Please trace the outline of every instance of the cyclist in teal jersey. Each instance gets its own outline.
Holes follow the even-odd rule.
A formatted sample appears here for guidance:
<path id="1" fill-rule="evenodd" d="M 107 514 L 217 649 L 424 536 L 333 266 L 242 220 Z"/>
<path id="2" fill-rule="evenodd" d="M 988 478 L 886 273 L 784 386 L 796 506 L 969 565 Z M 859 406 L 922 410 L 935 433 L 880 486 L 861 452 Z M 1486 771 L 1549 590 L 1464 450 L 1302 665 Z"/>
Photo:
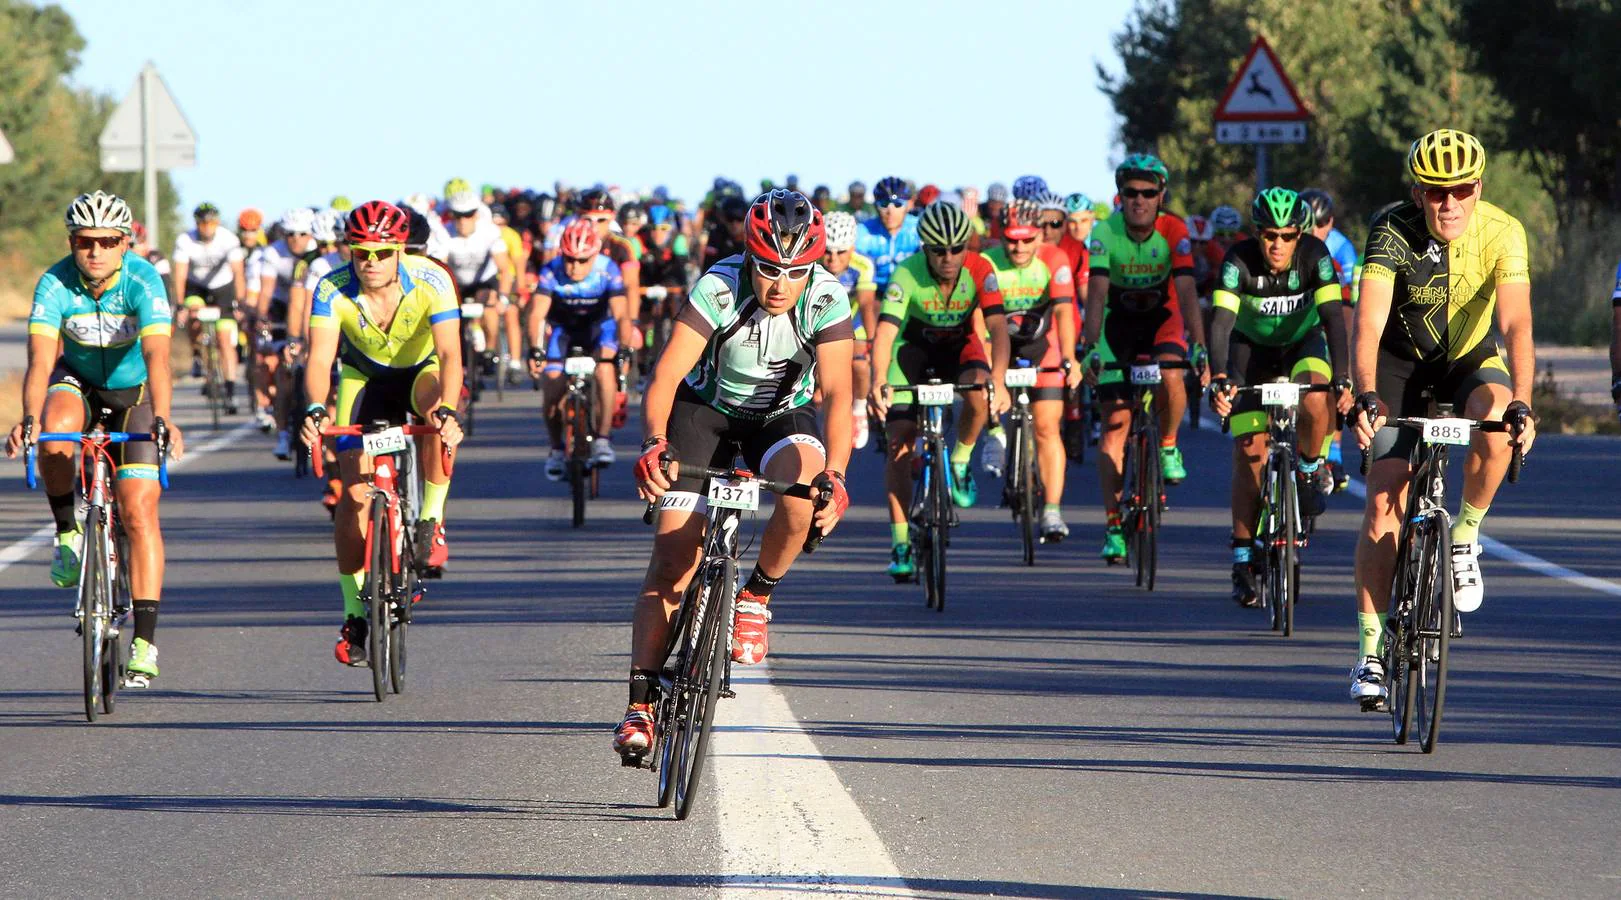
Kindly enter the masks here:
<path id="1" fill-rule="evenodd" d="M 160 455 L 166 447 L 176 460 L 184 453 L 181 429 L 170 424 L 172 375 L 169 364 L 171 313 L 162 279 L 151 264 L 128 251 L 133 219 L 123 199 L 100 191 L 76 197 L 65 214 L 71 254 L 52 266 L 37 283 L 29 327 L 28 360 L 23 393 L 24 420 L 12 429 L 6 447 L 8 457 L 16 457 L 31 436 L 42 432 L 81 432 L 100 420 L 109 430 L 154 434 L 158 440 L 112 446 L 117 503 L 130 543 L 129 575 L 134 618 L 134 636 L 126 686 L 146 687 L 158 674 L 155 628 L 164 572 L 164 549 L 158 516 Z M 51 573 L 52 582 L 64 588 L 77 586 L 81 569 L 82 531 L 76 516 L 75 481 L 79 451 L 77 444 L 55 442 L 40 446 L 39 466 L 58 535 Z"/>

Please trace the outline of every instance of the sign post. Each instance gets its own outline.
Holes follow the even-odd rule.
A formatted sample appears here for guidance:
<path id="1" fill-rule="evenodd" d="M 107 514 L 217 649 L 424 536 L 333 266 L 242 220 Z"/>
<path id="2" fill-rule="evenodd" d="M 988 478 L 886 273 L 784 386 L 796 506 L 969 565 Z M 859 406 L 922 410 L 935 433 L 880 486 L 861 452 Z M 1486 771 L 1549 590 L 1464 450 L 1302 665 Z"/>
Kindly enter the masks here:
<path id="1" fill-rule="evenodd" d="M 1306 122 L 1311 115 L 1264 37 L 1257 37 L 1222 97 L 1213 116 L 1217 142 L 1232 144 L 1245 143 L 1255 146 L 1257 189 L 1263 189 L 1271 185 L 1268 148 L 1271 144 L 1302 143 L 1306 140 Z"/>
<path id="2" fill-rule="evenodd" d="M 7 140 L 2 132 L 0 132 L 0 164 L 9 164 L 15 160 L 15 155 L 12 147 Z"/>
<path id="3" fill-rule="evenodd" d="M 130 91 L 111 116 L 99 139 L 102 170 L 110 172 L 143 171 L 145 223 L 150 243 L 159 244 L 157 186 L 157 171 L 195 166 L 195 134 L 154 66 L 149 62 L 143 67 Z"/>

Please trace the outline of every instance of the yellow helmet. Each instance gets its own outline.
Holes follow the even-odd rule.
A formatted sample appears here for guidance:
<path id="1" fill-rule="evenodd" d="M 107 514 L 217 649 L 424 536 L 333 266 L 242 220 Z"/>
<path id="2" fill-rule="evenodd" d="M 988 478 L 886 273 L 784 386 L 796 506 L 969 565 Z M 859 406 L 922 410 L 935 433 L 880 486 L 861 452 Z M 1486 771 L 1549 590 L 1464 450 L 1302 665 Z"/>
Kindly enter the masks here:
<path id="1" fill-rule="evenodd" d="M 445 185 L 444 190 L 444 197 L 447 198 L 471 189 L 469 182 L 462 178 L 456 177 L 448 180 Z"/>
<path id="2" fill-rule="evenodd" d="M 1463 131 L 1442 128 L 1425 135 L 1412 143 L 1407 160 L 1408 168 L 1415 182 L 1421 185 L 1444 187 L 1472 182 L 1481 178 L 1485 167 L 1485 150 L 1477 138 Z"/>

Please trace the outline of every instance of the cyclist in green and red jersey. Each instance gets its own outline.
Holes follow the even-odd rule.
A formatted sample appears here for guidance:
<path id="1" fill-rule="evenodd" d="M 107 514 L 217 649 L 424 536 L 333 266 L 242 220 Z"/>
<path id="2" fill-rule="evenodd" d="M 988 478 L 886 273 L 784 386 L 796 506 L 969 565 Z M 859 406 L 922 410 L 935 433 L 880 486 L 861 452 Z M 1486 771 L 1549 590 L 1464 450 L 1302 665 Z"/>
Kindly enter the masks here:
<path id="1" fill-rule="evenodd" d="M 1091 271 L 1084 321 L 1084 344 L 1089 348 L 1086 378 L 1097 384 L 1104 425 L 1097 456 L 1108 526 L 1101 556 L 1112 564 L 1126 560 L 1118 507 L 1125 444 L 1130 421 L 1130 387 L 1119 372 L 1098 372 L 1101 363 L 1147 356 L 1164 361 L 1183 360 L 1190 354 L 1184 331 L 1193 336 L 1193 361 L 1204 384 L 1209 374 L 1203 370 L 1204 329 L 1194 285 L 1191 241 L 1181 218 L 1163 211 L 1169 171 L 1156 156 L 1134 153 L 1114 173 L 1121 200 L 1121 211 L 1096 225 L 1089 248 Z M 1166 483 L 1177 484 L 1187 475 L 1177 443 L 1177 428 L 1187 405 L 1186 390 L 1182 378 L 1166 378 L 1155 390 L 1161 429 L 1161 463 Z"/>

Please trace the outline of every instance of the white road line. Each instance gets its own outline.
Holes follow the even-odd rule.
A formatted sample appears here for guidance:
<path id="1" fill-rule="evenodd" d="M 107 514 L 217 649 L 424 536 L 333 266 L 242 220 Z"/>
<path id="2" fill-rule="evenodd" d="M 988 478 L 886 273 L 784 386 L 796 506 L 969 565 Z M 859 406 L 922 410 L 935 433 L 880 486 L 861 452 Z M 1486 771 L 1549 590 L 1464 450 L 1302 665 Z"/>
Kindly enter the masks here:
<path id="1" fill-rule="evenodd" d="M 914 897 L 878 834 L 794 716 L 782 692 L 770 683 L 769 665 L 733 672 L 737 698 L 720 704 L 711 763 L 718 795 L 715 809 L 697 812 L 717 816 L 723 851 L 723 895 L 730 897 L 780 897 L 786 894 L 820 894 L 859 897 Z"/>
<path id="2" fill-rule="evenodd" d="M 1621 597 L 1621 585 L 1559 565 L 1482 534 L 1479 540 L 1485 553 L 1527 570 L 1599 593 L 1615 597 Z M 1361 480 L 1353 476 L 1349 481 L 1347 491 L 1361 499 L 1366 499 L 1366 486 Z M 1201 417 L 1200 428 L 1219 433 L 1219 424 L 1212 422 L 1205 417 Z M 1345 464 L 1349 467 L 1357 457 L 1353 446 L 1347 453 Z"/>
<path id="3" fill-rule="evenodd" d="M 0 573 L 50 542 L 55 536 L 55 524 L 48 524 L 0 550 Z M 181 468 L 193 459 L 206 455 L 238 441 L 253 429 L 254 424 L 250 419 L 227 431 L 217 434 L 194 449 L 188 449 L 183 458 L 170 464 L 171 471 Z"/>

